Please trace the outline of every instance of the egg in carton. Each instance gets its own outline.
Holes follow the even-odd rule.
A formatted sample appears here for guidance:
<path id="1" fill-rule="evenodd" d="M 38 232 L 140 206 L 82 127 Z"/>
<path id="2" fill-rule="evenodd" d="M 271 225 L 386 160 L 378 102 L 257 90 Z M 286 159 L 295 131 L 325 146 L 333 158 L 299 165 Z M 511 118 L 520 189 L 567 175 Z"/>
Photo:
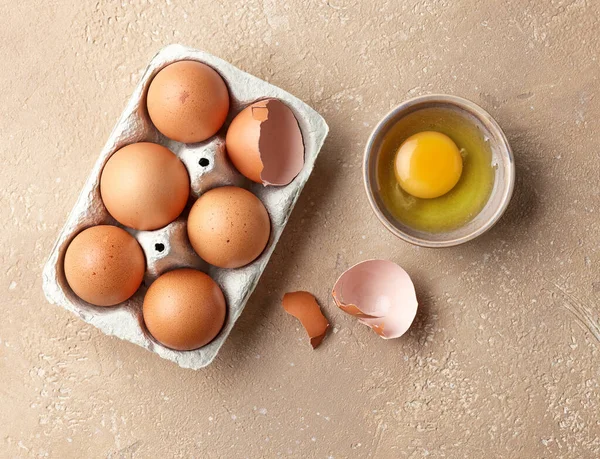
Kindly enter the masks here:
<path id="1" fill-rule="evenodd" d="M 63 307 L 108 335 L 113 335 L 141 346 L 185 368 L 198 369 L 211 363 L 232 329 L 260 278 L 306 182 L 328 132 L 328 126 L 322 117 L 305 103 L 283 90 L 244 72 L 227 62 L 208 53 L 179 45 L 171 45 L 164 48 L 152 59 L 94 166 L 53 248 L 43 272 L 43 288 L 48 301 Z M 190 177 L 191 197 L 195 198 L 215 187 L 234 185 L 248 189 L 262 201 L 271 218 L 271 233 L 266 248 L 258 258 L 247 266 L 235 269 L 222 269 L 209 265 L 196 254 L 188 240 L 186 224 L 188 209 L 178 218 L 162 229 L 150 231 L 138 231 L 126 228 L 138 241 L 146 256 L 146 271 L 144 281 L 139 290 L 125 302 L 113 307 L 101 307 L 90 305 L 75 295 L 66 281 L 63 265 L 66 250 L 73 238 L 84 229 L 101 224 L 121 225 L 113 219 L 104 206 L 100 193 L 100 178 L 104 166 L 113 153 L 126 145 L 143 141 L 148 141 L 164 145 L 177 155 L 184 164 Z M 180 267 L 188 267 L 200 270 L 210 275 L 221 287 L 227 303 L 227 313 L 224 326 L 215 339 L 205 346 L 193 351 L 177 351 L 161 345 L 147 332 L 142 315 L 143 299 L 148 287 L 161 274 Z M 227 84 L 230 97 L 230 108 L 226 122 L 216 135 L 203 142 L 192 144 L 178 143 L 160 134 L 150 121 L 145 102 L 149 85 L 155 75 L 166 66 L 179 60 L 195 60 L 206 64 L 216 70 Z M 296 178 L 288 185 L 279 187 L 267 186 L 252 182 L 240 174 L 229 161 L 225 147 L 225 134 L 232 119 L 243 109 L 252 103 L 267 98 L 279 99 L 291 109 L 298 122 L 304 143 L 304 166 Z"/>

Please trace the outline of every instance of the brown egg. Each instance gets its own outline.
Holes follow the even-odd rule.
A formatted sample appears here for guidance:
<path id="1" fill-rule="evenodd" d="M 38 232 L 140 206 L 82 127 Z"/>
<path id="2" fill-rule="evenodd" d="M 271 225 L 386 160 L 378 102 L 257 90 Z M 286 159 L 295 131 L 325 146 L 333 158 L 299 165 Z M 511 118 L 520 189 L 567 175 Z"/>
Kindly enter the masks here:
<path id="1" fill-rule="evenodd" d="M 113 154 L 106 164 L 101 176 L 100 187 L 102 199 L 109 213 L 121 224 L 139 230 L 154 230 L 165 226 L 177 218 L 186 206 L 189 195 L 190 182 L 186 168 L 176 155 L 167 148 L 157 144 L 146 142 L 141 142 L 125 146 Z"/>
<path id="2" fill-rule="evenodd" d="M 209 190 L 197 200 L 191 209 L 188 220 L 188 235 L 193 248 L 200 257 L 212 265 L 223 268 L 235 268 L 243 266 L 255 260 L 263 251 L 268 241 L 270 234 L 270 221 L 268 213 L 260 200 L 250 192 L 241 188 L 229 186 Z"/>
<path id="3" fill-rule="evenodd" d="M 135 238 L 121 228 L 108 225 L 101 225 L 88 228 L 77 235 L 67 248 L 64 261 L 64 271 L 68 284 L 76 295 L 89 303 L 99 306 L 113 306 L 126 300 L 132 296 L 140 286 L 143 280 L 145 269 L 145 260 L 143 252 Z"/>
<path id="4" fill-rule="evenodd" d="M 291 182 L 302 170 L 304 163 L 304 148 L 302 136 L 298 123 L 292 111 L 282 102 L 276 99 L 266 99 L 254 103 L 243 110 L 234 118 L 228 129 L 226 137 L 226 147 L 228 155 L 234 165 L 243 175 L 257 183 L 282 186 Z"/>
<path id="5" fill-rule="evenodd" d="M 204 346 L 214 339 L 223 326 L 226 313 L 226 306 L 223 294 L 219 286 L 207 275 L 202 272 L 192 269 L 179 269 L 162 274 L 150 287 L 145 296 L 143 306 L 143 315 L 146 326 L 151 335 L 159 342 L 167 347 L 178 350 L 192 350 Z"/>
<path id="6" fill-rule="evenodd" d="M 149 87 L 147 97 L 147 107 L 150 118 L 158 130 L 167 137 L 180 142 L 191 143 L 203 141 L 214 135 L 221 127 L 225 121 L 229 110 L 229 95 L 226 84 L 218 73 L 210 67 L 197 61 L 180 61 L 169 65 L 160 71 L 154 78 Z"/>

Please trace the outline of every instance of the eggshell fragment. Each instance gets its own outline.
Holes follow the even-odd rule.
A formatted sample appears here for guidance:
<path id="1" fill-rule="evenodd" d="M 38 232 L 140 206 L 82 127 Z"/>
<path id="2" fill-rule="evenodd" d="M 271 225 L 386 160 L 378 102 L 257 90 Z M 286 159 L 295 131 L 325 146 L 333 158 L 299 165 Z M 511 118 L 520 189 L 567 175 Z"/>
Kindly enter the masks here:
<path id="1" fill-rule="evenodd" d="M 360 322 L 370 327 L 383 338 L 387 339 L 400 337 L 408 330 L 416 315 L 418 304 L 413 283 L 406 271 L 393 262 L 385 260 L 369 260 L 360 263 L 350 268 L 342 274 L 335 284 L 332 293 L 334 300 L 339 308 L 353 316 L 357 317 Z"/>
<path id="2" fill-rule="evenodd" d="M 282 304 L 285 311 L 299 320 L 309 335 L 310 343 L 314 350 L 322 342 L 330 325 L 327 319 L 322 313 L 320 308 L 314 296 L 308 292 L 301 291 L 287 293 L 284 295 Z"/>
<path id="3" fill-rule="evenodd" d="M 227 132 L 226 141 L 226 146 L 229 157 L 236 168 L 245 176 L 255 182 L 267 185 L 283 186 L 288 184 L 297 176 L 304 166 L 304 146 L 301 132 L 297 121 L 292 111 L 282 102 L 276 99 L 266 99 L 254 103 L 243 110 L 234 118 Z"/>

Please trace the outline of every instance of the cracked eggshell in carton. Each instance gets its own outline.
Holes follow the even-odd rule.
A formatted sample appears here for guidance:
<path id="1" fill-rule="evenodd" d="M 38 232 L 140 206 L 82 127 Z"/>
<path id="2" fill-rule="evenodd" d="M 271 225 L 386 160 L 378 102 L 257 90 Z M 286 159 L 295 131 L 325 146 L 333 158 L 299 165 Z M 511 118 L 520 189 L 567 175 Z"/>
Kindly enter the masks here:
<path id="1" fill-rule="evenodd" d="M 278 241 L 297 200 L 314 166 L 316 158 L 328 132 L 327 124 L 319 114 L 303 102 L 285 91 L 257 78 L 210 54 L 178 45 L 171 45 L 161 50 L 151 61 L 93 168 L 58 238 L 43 272 L 43 288 L 48 300 L 74 313 L 103 332 L 137 344 L 185 368 L 197 369 L 206 366 L 215 358 L 253 291 Z M 137 142 L 153 142 L 167 147 L 182 161 L 189 175 L 191 201 L 213 188 L 232 185 L 248 189 L 264 204 L 271 221 L 270 235 L 265 249 L 257 259 L 242 268 L 224 269 L 210 265 L 196 254 L 189 241 L 187 233 L 187 219 L 189 204 L 180 216 L 166 226 L 155 230 L 136 230 L 124 227 L 141 245 L 146 261 L 143 284 L 132 297 L 114 307 L 95 307 L 79 298 L 67 283 L 63 266 L 66 251 L 72 240 L 85 229 L 97 225 L 120 225 L 108 212 L 101 198 L 100 181 L 102 171 L 109 158 L 122 147 Z M 147 289 L 160 275 L 177 268 L 192 268 L 205 272 L 220 286 L 226 301 L 227 309 L 224 326 L 214 340 L 203 347 L 190 351 L 178 351 L 161 345 L 147 332 L 142 315 L 142 306 Z M 151 81 L 158 72 L 170 64 L 182 60 L 202 62 L 218 72 L 228 87 L 230 103 L 225 122 L 216 134 L 201 142 L 190 144 L 178 142 L 162 135 L 151 122 L 146 106 L 146 98 Z M 226 138 L 229 125 L 237 115 L 252 104 L 271 99 L 279 100 L 292 111 L 298 123 L 304 145 L 304 164 L 291 182 L 283 186 L 264 186 L 280 178 L 271 176 L 267 162 L 270 156 L 268 143 L 250 146 L 250 151 L 259 152 L 252 159 L 270 174 L 259 183 L 244 176 L 231 164 L 226 151 Z M 264 122 L 266 108 L 280 110 L 276 102 L 272 104 L 260 103 L 253 121 L 259 129 L 273 129 Z M 241 146 L 235 143 L 236 154 Z M 252 132 L 245 135 L 252 139 Z"/>

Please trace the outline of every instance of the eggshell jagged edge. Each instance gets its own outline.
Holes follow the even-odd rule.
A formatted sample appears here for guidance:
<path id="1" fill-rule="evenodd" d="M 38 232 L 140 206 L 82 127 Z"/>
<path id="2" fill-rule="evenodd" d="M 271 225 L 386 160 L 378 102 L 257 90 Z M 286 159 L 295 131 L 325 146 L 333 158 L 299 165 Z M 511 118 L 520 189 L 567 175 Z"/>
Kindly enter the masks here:
<path id="1" fill-rule="evenodd" d="M 397 338 L 403 335 L 410 327 L 416 315 L 418 304 L 413 283 L 406 271 L 396 264 L 387 260 L 367 260 L 351 267 L 338 278 L 332 291 L 333 298 L 337 306 L 345 312 L 355 317 L 362 323 L 370 327 L 381 337 L 385 339 Z"/>
<path id="2" fill-rule="evenodd" d="M 285 311 L 299 320 L 309 336 L 311 346 L 314 349 L 320 345 L 324 338 L 330 325 L 326 317 L 323 315 L 315 297 L 311 293 L 304 291 L 290 292 L 285 294 L 282 301 L 282 305 Z"/>
<path id="3" fill-rule="evenodd" d="M 266 118 L 261 123 L 258 150 L 264 167 L 261 173 L 261 178 L 266 185 L 285 185 L 291 182 L 300 172 L 304 166 L 304 143 L 298 122 L 290 108 L 282 102 L 276 99 L 268 99 L 265 104 L 266 112 Z M 286 150 L 282 152 L 282 144 Z"/>
<path id="4" fill-rule="evenodd" d="M 257 152 L 263 167 L 260 173 L 260 177 L 263 185 L 283 186 L 289 184 L 300 172 L 304 166 L 304 145 L 301 131 L 298 122 L 290 108 L 278 99 L 265 99 L 254 103 L 250 107 L 252 119 L 258 123 L 254 136 Z"/>

